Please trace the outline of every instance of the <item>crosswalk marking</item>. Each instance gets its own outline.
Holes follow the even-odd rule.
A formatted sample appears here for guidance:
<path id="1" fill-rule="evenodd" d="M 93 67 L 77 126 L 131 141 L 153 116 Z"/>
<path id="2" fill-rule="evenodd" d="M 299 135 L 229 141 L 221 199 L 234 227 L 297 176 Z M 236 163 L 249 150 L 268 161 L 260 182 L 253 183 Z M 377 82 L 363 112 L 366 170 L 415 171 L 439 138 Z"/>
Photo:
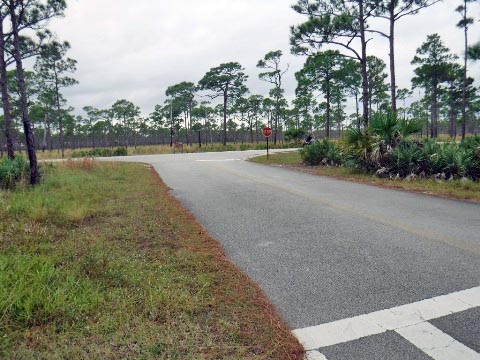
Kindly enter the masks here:
<path id="1" fill-rule="evenodd" d="M 450 360 L 454 359 L 471 360 L 480 360 L 480 354 L 462 344 L 428 322 L 424 322 L 422 323 L 398 329 L 395 331 L 435 360 Z"/>
<path id="2" fill-rule="evenodd" d="M 306 356 L 305 360 L 328 360 L 325 356 L 318 351 L 314 350 L 306 352 Z"/>
<path id="3" fill-rule="evenodd" d="M 351 341 L 364 337 L 383 333 L 390 330 L 395 330 L 414 325 L 420 324 L 433 319 L 463 311 L 480 306 L 480 286 L 473 288 L 456 292 L 408 304 L 366 314 L 306 328 L 293 330 L 293 334 L 296 336 L 307 351 Z"/>

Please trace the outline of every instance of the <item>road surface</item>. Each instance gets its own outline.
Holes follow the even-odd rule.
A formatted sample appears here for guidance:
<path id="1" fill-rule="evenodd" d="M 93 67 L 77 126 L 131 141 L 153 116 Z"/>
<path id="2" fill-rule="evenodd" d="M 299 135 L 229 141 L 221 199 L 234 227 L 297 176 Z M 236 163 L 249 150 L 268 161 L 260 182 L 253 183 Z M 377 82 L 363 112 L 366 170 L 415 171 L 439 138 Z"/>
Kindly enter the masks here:
<path id="1" fill-rule="evenodd" d="M 255 281 L 260 285 L 305 347 L 311 359 L 383 359 L 480 359 L 480 205 L 385 189 L 255 164 L 244 160 L 260 151 L 141 156 L 120 159 L 124 161 L 139 161 L 152 164 L 175 195 L 223 246 L 228 256 Z"/>

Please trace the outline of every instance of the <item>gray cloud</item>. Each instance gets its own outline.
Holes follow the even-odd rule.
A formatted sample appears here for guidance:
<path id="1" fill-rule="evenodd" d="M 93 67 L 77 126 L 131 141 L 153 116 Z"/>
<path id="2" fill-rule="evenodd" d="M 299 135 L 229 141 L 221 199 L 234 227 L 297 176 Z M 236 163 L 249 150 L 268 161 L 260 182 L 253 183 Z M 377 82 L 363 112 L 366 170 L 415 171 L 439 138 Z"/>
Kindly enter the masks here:
<path id="1" fill-rule="evenodd" d="M 145 114 L 151 112 L 155 104 L 164 102 L 165 87 L 181 81 L 198 81 L 208 69 L 223 62 L 238 61 L 243 65 L 250 76 L 248 84 L 252 93 L 268 94 L 268 86 L 258 80 L 257 62 L 269 50 L 283 49 L 285 59 L 291 66 L 286 79 L 286 93 L 289 98 L 293 98 L 295 86 L 294 72 L 301 68 L 304 59 L 289 54 L 289 27 L 305 20 L 290 8 L 294 0 L 164 0 L 160 1 L 142 0 L 82 0 L 71 1 L 65 18 L 52 21 L 51 27 L 62 40 L 67 40 L 73 45 L 69 56 L 78 60 L 78 70 L 75 76 L 81 84 L 65 91 L 70 103 L 78 110 L 87 104 L 102 108 L 110 106 L 116 99 L 127 98 L 139 105 Z M 409 87 L 414 68 L 410 64 L 416 48 L 425 40 L 427 34 L 438 32 L 454 53 L 462 54 L 462 32 L 454 26 L 460 16 L 453 11 L 460 1 L 447 0 L 415 16 L 403 19 L 397 26 L 397 74 L 400 87 Z M 377 37 L 369 45 L 369 52 L 387 60 L 388 48 L 386 40 Z M 480 27 L 475 24 L 471 29 L 470 38 L 475 41 L 480 39 Z M 473 65 L 470 75 L 478 78 L 478 65 Z M 480 12 L 477 4 L 471 6 L 471 14 L 475 16 Z"/>

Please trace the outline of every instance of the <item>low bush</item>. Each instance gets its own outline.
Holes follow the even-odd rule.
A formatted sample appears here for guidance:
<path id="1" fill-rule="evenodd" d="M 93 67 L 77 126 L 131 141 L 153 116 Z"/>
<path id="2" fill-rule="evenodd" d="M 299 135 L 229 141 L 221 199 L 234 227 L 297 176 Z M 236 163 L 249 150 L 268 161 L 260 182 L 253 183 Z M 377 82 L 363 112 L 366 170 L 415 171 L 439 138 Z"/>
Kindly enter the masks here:
<path id="1" fill-rule="evenodd" d="M 128 154 L 128 150 L 124 147 L 117 147 L 113 152 L 113 156 L 127 156 Z"/>
<path id="2" fill-rule="evenodd" d="M 122 147 L 119 147 L 114 150 L 106 148 L 96 148 L 91 150 L 83 151 L 74 151 L 72 154 L 72 158 L 91 157 L 102 157 L 123 156 L 127 156 L 128 152 L 126 148 Z"/>
<path id="3" fill-rule="evenodd" d="M 402 142 L 400 146 L 393 148 L 387 155 L 388 160 L 387 164 L 377 164 L 376 170 L 378 174 L 384 177 L 405 177 L 412 175 L 429 178 L 444 179 L 452 179 L 469 178 L 473 180 L 480 180 L 480 161 L 473 150 L 461 144 L 453 143 L 446 143 L 440 144 L 430 140 L 424 143 L 419 143 L 411 141 Z"/>
<path id="4" fill-rule="evenodd" d="M 12 159 L 6 158 L 0 162 L 0 188 L 5 189 L 13 189 L 17 183 L 24 179 L 27 179 L 29 174 L 29 164 L 27 160 L 21 156 L 17 156 L 16 158 Z"/>
<path id="5" fill-rule="evenodd" d="M 308 146 L 301 150 L 301 156 L 303 161 L 309 165 L 323 165 L 338 166 L 342 164 L 344 159 L 343 153 L 339 147 L 333 142 L 332 142 L 325 139 L 321 141 Z"/>
<path id="6" fill-rule="evenodd" d="M 420 141 L 408 138 L 409 136 L 416 133 L 420 127 L 419 122 L 412 120 L 405 120 L 399 119 L 393 114 L 378 114 L 373 117 L 370 125 L 367 129 L 361 130 L 353 128 L 347 130 L 344 140 L 338 144 L 332 141 L 325 140 L 306 147 L 300 153 L 305 164 L 314 165 L 343 166 L 364 173 L 373 174 L 385 178 L 425 178 L 454 180 L 459 179 L 470 179 L 476 181 L 480 180 L 480 136 L 473 136 L 460 143 L 452 142 L 437 142 L 433 140 Z"/>
<path id="7" fill-rule="evenodd" d="M 388 169 L 391 174 L 397 174 L 401 177 L 405 177 L 411 174 L 419 174 L 423 171 L 425 162 L 425 156 L 421 148 L 417 147 L 414 143 L 405 143 L 401 146 L 397 147 L 392 150 L 388 157 L 389 161 L 389 165 Z"/>

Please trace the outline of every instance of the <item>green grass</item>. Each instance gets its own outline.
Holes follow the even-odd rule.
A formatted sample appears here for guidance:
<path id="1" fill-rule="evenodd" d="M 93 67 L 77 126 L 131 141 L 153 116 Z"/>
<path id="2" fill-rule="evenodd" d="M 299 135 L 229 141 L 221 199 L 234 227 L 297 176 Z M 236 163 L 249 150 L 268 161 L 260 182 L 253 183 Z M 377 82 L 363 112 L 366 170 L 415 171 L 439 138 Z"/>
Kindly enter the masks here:
<path id="1" fill-rule="evenodd" d="M 88 358 L 115 359 L 119 358 L 202 359 L 301 359 L 302 349 L 256 285 L 227 260 L 221 248 L 168 193 L 168 189 L 147 166 L 138 164 L 96 163 L 89 160 L 44 166 L 44 182 L 36 188 L 19 187 L 13 191 L 0 193 L 0 358 Z"/>
<path id="2" fill-rule="evenodd" d="M 63 322 L 75 321 L 78 317 L 84 316 L 98 305 L 103 299 L 102 293 L 96 284 L 88 279 L 79 277 L 75 272 L 56 267 L 52 257 L 44 255 L 38 255 L 10 253 L 0 255 L 0 312 L 2 316 L 2 321 L 13 326 L 34 326 L 56 321 Z"/>
<path id="3" fill-rule="evenodd" d="M 402 190 L 444 197 L 480 202 L 480 182 L 476 182 L 469 180 L 438 181 L 429 179 L 419 179 L 410 181 L 402 179 L 392 180 L 379 178 L 373 175 L 357 172 L 345 167 L 331 167 L 317 166 L 313 167 L 302 164 L 302 159 L 299 152 L 289 152 L 287 153 L 278 153 L 270 156 L 268 160 L 266 156 L 252 157 L 250 161 L 262 164 L 269 165 L 287 167 L 296 170 L 311 173 L 316 175 L 332 177 L 345 180 L 369 184 L 382 187 Z"/>

